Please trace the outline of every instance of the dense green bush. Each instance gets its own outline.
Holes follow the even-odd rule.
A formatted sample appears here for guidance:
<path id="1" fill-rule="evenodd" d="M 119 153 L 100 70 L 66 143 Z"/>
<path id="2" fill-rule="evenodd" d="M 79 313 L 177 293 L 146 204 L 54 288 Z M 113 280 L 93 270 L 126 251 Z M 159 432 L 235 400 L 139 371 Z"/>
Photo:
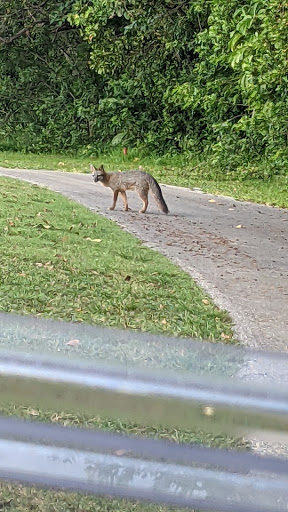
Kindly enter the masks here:
<path id="1" fill-rule="evenodd" d="M 88 67 L 88 47 L 78 32 L 67 23 L 64 2 L 61 6 L 55 1 L 45 2 L 43 9 L 30 2 L 15 0 L 11 2 L 7 0 L 1 3 L 0 26 L 0 81 L 0 148 L 31 151 L 43 151 L 76 149 L 87 144 L 93 138 L 94 122 L 98 102 L 101 79 Z M 26 31 L 19 37 L 15 37 L 24 27 Z M 72 6 L 66 3 L 66 8 Z"/>
<path id="2" fill-rule="evenodd" d="M 84 150 L 94 152 L 104 145 L 116 144 L 145 146 L 157 152 L 192 151 L 205 156 L 213 166 L 230 171 L 235 169 L 267 175 L 286 172 L 288 111 L 287 89 L 288 79 L 288 18 L 287 3 L 281 0 L 141 0 L 70 0 L 58 2 L 51 0 L 37 7 L 28 0 L 15 0 L 11 3 L 5 0 L 0 12 L 0 98 L 1 102 L 0 148 L 35 150 Z"/>
<path id="3" fill-rule="evenodd" d="M 287 4 L 278 0 L 251 0 L 246 2 L 237 0 L 213 0 L 209 3 L 211 9 L 207 27 L 198 37 L 198 49 L 199 61 L 195 69 L 195 81 L 186 84 L 190 90 L 190 108 L 202 108 L 202 117 L 207 121 L 208 137 L 211 141 L 215 159 L 220 165 L 223 160 L 225 167 L 245 166 L 248 161 L 266 160 L 270 169 L 281 171 L 286 169 L 287 155 L 287 139 L 288 103 L 287 94 L 288 72 L 288 36 L 287 27 L 288 19 Z"/>
<path id="4" fill-rule="evenodd" d="M 195 52 L 196 36 L 201 27 L 200 17 L 196 15 L 192 2 L 146 0 L 139 2 L 133 0 L 127 1 L 109 1 L 95 0 L 85 2 L 75 1 L 73 12 L 69 17 L 70 22 L 81 29 L 81 33 L 91 48 L 91 67 L 99 74 L 105 77 L 106 87 L 102 98 L 100 110 L 103 114 L 111 119 L 111 129 L 127 143 L 144 143 L 156 150 L 166 151 L 172 148 L 182 149 L 189 137 L 199 140 L 201 124 L 201 119 L 170 101 L 173 90 L 179 83 L 192 78 L 194 64 L 197 59 Z"/>

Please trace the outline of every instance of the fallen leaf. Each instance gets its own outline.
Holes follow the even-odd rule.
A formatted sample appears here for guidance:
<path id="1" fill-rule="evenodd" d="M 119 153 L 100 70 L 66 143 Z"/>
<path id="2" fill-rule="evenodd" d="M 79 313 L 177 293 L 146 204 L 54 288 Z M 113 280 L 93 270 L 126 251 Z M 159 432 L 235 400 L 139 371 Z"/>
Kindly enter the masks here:
<path id="1" fill-rule="evenodd" d="M 50 418 L 51 421 L 53 422 L 57 422 L 62 419 L 61 415 L 56 414 L 58 413 L 53 413 L 51 417 Z"/>
<path id="2" fill-rule="evenodd" d="M 39 412 L 37 410 L 31 409 L 28 411 L 30 415 L 35 416 L 39 416 Z"/>
<path id="3" fill-rule="evenodd" d="M 217 201 L 213 199 L 211 199 L 207 202 L 214 203 Z"/>
<path id="4" fill-rule="evenodd" d="M 209 303 L 209 300 L 205 299 L 202 299 L 202 303 L 206 305 L 210 304 Z"/>
<path id="5" fill-rule="evenodd" d="M 77 339 L 73 339 L 71 340 L 67 342 L 66 341 L 66 345 L 75 347 L 76 345 L 77 347 L 80 343 L 81 342 Z"/>
<path id="6" fill-rule="evenodd" d="M 234 211 L 235 208 L 230 208 L 227 210 L 231 211 Z"/>
<path id="7" fill-rule="evenodd" d="M 227 340 L 231 339 L 231 336 L 228 334 L 226 334 L 222 332 L 220 336 L 221 336 L 222 339 L 227 339 Z"/>
<path id="8" fill-rule="evenodd" d="M 207 406 L 203 408 L 203 411 L 206 416 L 214 416 L 215 412 L 214 408 L 212 407 Z"/>
<path id="9" fill-rule="evenodd" d="M 236 226 L 237 229 L 239 229 L 243 227 L 240 223 L 239 225 Z"/>
<path id="10" fill-rule="evenodd" d="M 51 227 L 50 225 L 46 224 L 39 223 L 39 224 L 34 225 L 33 228 L 44 229 L 50 229 Z"/>
<path id="11" fill-rule="evenodd" d="M 63 166 L 66 164 L 63 162 L 58 162 L 58 166 Z"/>
<path id="12" fill-rule="evenodd" d="M 120 450 L 116 450 L 114 453 L 114 455 L 121 456 L 122 456 L 128 453 L 129 452 L 125 449 L 118 449 Z"/>
<path id="13" fill-rule="evenodd" d="M 129 275 L 127 275 L 124 280 L 128 282 L 131 280 L 131 276 Z"/>
<path id="14" fill-rule="evenodd" d="M 166 325 L 167 324 L 167 320 L 164 318 L 161 322 L 161 324 Z"/>
<path id="15" fill-rule="evenodd" d="M 85 240 L 86 240 L 98 243 L 102 242 L 102 239 L 91 239 L 90 237 L 86 237 Z"/>

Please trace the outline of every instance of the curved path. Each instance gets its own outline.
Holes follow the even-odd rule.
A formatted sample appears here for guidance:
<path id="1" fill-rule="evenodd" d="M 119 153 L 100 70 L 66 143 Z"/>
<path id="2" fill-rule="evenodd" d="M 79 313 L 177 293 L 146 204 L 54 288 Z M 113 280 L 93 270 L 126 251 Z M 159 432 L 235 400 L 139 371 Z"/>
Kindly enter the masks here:
<path id="1" fill-rule="evenodd" d="M 145 244 L 161 252 L 188 272 L 210 295 L 218 306 L 225 309 L 230 313 L 235 325 L 235 334 L 242 343 L 251 347 L 287 351 L 288 347 L 288 210 L 237 201 L 231 198 L 215 196 L 179 187 L 163 186 L 163 193 L 171 213 L 167 216 L 158 212 L 151 196 L 147 212 L 144 216 L 138 213 L 140 201 L 136 193 L 129 193 L 128 200 L 132 211 L 122 212 L 121 197 L 114 212 L 106 211 L 112 200 L 112 192 L 98 184 L 94 184 L 90 175 L 66 173 L 53 171 L 38 171 L 0 168 L 0 174 L 46 186 L 112 219 L 131 233 L 142 239 Z"/>

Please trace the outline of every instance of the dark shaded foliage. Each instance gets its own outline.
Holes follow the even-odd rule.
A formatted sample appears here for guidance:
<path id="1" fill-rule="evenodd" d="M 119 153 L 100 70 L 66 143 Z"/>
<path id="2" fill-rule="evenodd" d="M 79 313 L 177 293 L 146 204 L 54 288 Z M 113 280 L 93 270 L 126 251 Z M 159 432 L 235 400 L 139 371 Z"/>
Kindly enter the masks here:
<path id="1" fill-rule="evenodd" d="M 58 3 L 51 0 L 37 7 L 29 1 L 14 0 L 13 4 L 4 2 L 1 12 L 0 30 L 1 102 L 0 147 L 27 150 L 83 150 L 93 152 L 108 144 L 141 145 L 160 153 L 186 150 L 206 154 L 211 164 L 227 170 L 244 169 L 262 161 L 260 175 L 286 172 L 288 109 L 287 91 L 288 77 L 288 14 L 286 1 L 278 0 L 191 0 L 141 0 L 72 0 Z"/>

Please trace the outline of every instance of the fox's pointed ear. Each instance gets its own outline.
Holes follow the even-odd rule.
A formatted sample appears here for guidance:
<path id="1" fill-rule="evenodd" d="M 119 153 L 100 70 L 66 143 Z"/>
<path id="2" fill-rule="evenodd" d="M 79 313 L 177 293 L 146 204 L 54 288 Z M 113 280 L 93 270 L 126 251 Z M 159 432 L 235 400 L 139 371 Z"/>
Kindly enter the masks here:
<path id="1" fill-rule="evenodd" d="M 92 172 L 96 171 L 96 170 L 93 164 L 90 164 L 90 171 Z"/>
<path id="2" fill-rule="evenodd" d="M 103 164 L 101 164 L 99 168 L 100 171 L 105 172 Z"/>

